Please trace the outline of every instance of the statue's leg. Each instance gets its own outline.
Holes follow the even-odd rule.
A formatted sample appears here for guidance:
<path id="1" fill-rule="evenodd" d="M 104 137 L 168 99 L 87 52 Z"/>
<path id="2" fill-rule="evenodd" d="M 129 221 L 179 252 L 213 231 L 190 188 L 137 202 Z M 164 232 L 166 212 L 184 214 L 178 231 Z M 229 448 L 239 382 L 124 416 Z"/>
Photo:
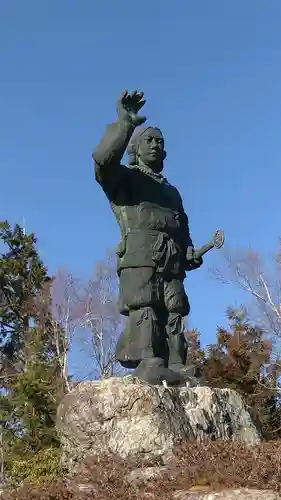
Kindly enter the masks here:
<path id="1" fill-rule="evenodd" d="M 165 282 L 164 287 L 164 291 L 165 303 L 168 314 L 166 327 L 169 349 L 169 368 L 176 371 L 182 370 L 185 366 L 187 353 L 187 343 L 184 334 L 184 325 L 183 318 L 189 314 L 190 308 L 188 298 L 185 292 L 183 284 L 180 280 L 173 279 Z M 190 374 L 192 377 L 194 371 L 193 367 L 190 367 Z"/>
<path id="2" fill-rule="evenodd" d="M 168 316 L 168 322 L 167 320 L 166 330 L 168 338 L 169 352 L 169 368 L 174 369 L 177 365 L 181 367 L 185 365 L 187 350 L 187 344 L 183 332 L 183 318 L 181 314 L 174 312 L 170 312 Z"/>
<path id="3" fill-rule="evenodd" d="M 156 315 L 152 307 L 144 307 L 134 310 L 130 310 L 123 333 L 121 335 L 116 348 L 116 358 L 124 368 L 136 368 L 142 360 L 147 359 L 155 358 L 155 345 L 160 336 L 160 330 Z"/>
<path id="4" fill-rule="evenodd" d="M 145 267 L 143 268 L 132 268 L 122 270 L 120 274 L 120 312 L 128 316 L 125 329 L 119 340 L 116 350 L 116 358 L 125 368 L 136 368 L 132 374 L 150 385 L 158 385 L 164 382 L 169 386 L 185 384 L 185 376 L 174 370 L 168 369 L 169 350 L 167 342 L 166 326 L 168 315 L 164 299 L 164 288 L 165 284 L 162 277 L 156 274 L 153 268 Z"/>
<path id="5" fill-rule="evenodd" d="M 167 357 L 167 346 L 165 329 L 160 322 L 156 312 L 163 298 L 164 284 L 157 277 L 153 268 L 147 267 L 141 268 L 130 268 L 121 270 L 120 277 L 120 285 L 119 290 L 120 294 L 119 305 L 121 314 L 126 315 L 127 319 L 125 328 L 118 342 L 116 349 L 116 357 L 122 366 L 128 368 L 136 368 L 142 360 L 158 357 Z"/>

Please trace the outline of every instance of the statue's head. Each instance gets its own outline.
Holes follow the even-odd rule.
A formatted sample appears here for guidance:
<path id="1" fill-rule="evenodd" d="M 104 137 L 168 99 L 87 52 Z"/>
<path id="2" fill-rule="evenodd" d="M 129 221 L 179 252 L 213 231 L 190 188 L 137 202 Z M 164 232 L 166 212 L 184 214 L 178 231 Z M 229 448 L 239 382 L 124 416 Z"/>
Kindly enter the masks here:
<path id="1" fill-rule="evenodd" d="M 163 168 L 163 163 L 166 156 L 166 153 L 164 149 L 164 139 L 160 129 L 148 126 L 143 126 L 136 129 L 132 137 L 127 150 L 129 157 L 129 162 L 131 165 L 142 164 L 146 166 L 155 172 L 161 172 Z"/>

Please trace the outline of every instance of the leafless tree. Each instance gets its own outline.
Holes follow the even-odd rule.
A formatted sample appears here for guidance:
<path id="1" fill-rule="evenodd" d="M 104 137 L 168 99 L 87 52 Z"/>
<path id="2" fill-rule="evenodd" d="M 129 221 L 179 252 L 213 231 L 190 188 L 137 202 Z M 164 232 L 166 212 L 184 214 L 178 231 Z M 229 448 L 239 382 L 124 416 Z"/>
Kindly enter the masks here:
<path id="1" fill-rule="evenodd" d="M 76 356 L 80 361 L 80 365 L 83 363 L 83 371 L 86 378 L 102 378 L 115 375 L 120 372 L 115 357 L 115 346 L 121 331 L 122 319 L 118 310 L 118 277 L 116 271 L 116 260 L 115 255 L 112 251 L 108 251 L 105 258 L 96 264 L 93 274 L 89 279 L 75 279 L 67 269 L 59 269 L 52 284 L 53 327 L 58 359 L 61 367 L 61 372 L 68 391 L 72 388 L 69 383 L 68 362 L 70 350 L 82 350 L 82 356 Z M 81 366 L 76 366 L 80 373 Z"/>
<path id="2" fill-rule="evenodd" d="M 122 320 L 118 308 L 118 278 L 116 272 L 116 266 L 115 253 L 108 251 L 105 259 L 97 263 L 92 277 L 82 284 L 78 284 L 78 289 L 75 294 L 80 297 L 80 313 L 75 315 L 80 315 L 79 323 L 81 328 L 80 338 L 84 354 L 90 358 L 92 367 L 90 371 L 89 375 L 95 378 L 103 378 L 115 375 L 120 372 L 115 357 L 115 353 L 116 343 L 120 334 L 122 324 Z"/>
<path id="3" fill-rule="evenodd" d="M 236 284 L 251 296 L 252 300 L 248 309 L 249 313 L 268 335 L 272 340 L 274 344 L 274 354 L 279 357 L 281 344 L 281 249 L 267 261 L 258 252 L 251 250 L 245 250 L 243 251 L 230 251 L 224 255 L 224 262 L 220 268 L 211 269 L 213 273 L 223 284 Z"/>
<path id="4" fill-rule="evenodd" d="M 52 282 L 52 326 L 58 361 L 60 366 L 61 374 L 63 380 L 67 391 L 70 391 L 69 375 L 68 370 L 68 354 L 70 350 L 74 334 L 78 324 L 77 310 L 80 303 L 80 297 L 76 296 L 76 291 L 78 280 L 74 278 L 72 274 L 65 268 L 59 268 Z"/>

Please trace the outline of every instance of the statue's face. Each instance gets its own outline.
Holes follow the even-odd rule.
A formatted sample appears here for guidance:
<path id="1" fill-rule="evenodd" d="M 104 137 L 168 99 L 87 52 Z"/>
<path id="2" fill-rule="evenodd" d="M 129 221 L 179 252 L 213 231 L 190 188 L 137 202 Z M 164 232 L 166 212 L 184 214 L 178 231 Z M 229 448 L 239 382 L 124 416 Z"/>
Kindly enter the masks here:
<path id="1" fill-rule="evenodd" d="M 163 169 L 164 151 L 164 140 L 162 135 L 160 131 L 153 128 L 149 128 L 142 134 L 139 140 L 137 155 L 141 161 L 143 163 L 150 168 L 155 172 L 159 172 Z"/>

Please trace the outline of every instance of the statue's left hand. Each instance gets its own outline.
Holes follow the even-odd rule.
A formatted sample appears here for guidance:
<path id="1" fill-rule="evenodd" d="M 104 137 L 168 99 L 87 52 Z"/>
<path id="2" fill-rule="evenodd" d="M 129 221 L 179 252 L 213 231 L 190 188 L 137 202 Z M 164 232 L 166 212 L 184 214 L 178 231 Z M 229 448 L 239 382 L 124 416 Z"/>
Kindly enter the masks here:
<path id="1" fill-rule="evenodd" d="M 186 254 L 186 264 L 187 262 L 186 270 L 189 271 L 194 270 L 198 268 L 203 264 L 203 260 L 202 257 L 197 258 L 196 259 L 194 255 L 195 251 L 193 247 L 188 247 Z"/>

